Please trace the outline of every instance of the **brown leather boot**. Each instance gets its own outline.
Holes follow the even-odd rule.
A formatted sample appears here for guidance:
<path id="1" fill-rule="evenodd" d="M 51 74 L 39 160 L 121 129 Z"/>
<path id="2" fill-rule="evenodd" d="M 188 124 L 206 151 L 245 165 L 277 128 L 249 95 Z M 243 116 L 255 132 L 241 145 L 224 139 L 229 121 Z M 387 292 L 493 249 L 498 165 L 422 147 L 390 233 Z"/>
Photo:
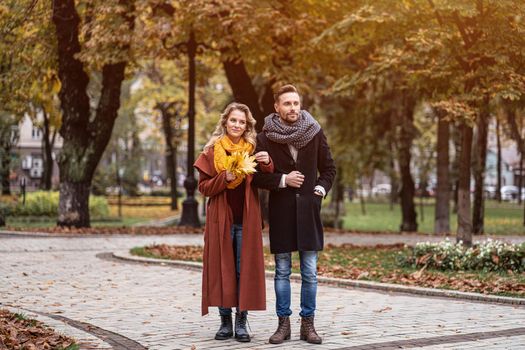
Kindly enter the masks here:
<path id="1" fill-rule="evenodd" d="M 289 317 L 287 316 L 283 316 L 285 317 L 279 317 L 279 322 L 278 327 L 274 334 L 270 337 L 269 342 L 269 343 L 274 344 L 279 344 L 283 343 L 284 340 L 289 340 L 291 335 L 291 330 Z"/>
<path id="2" fill-rule="evenodd" d="M 300 338 L 301 340 L 305 340 L 309 343 L 316 344 L 321 344 L 322 340 L 316 332 L 314 325 L 314 316 L 311 316 L 307 317 L 301 317 Z"/>

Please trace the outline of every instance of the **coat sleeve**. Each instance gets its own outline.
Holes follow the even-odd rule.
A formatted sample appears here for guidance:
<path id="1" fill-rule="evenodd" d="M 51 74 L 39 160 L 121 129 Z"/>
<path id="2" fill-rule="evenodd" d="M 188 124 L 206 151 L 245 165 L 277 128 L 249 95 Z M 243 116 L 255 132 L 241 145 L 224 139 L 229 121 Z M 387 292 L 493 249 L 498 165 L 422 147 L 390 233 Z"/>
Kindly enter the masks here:
<path id="1" fill-rule="evenodd" d="M 282 176 L 282 173 L 273 172 L 274 170 L 274 164 L 272 159 L 270 163 L 272 168 L 272 173 L 268 172 L 265 172 L 266 169 L 261 168 L 261 164 L 257 166 L 257 172 L 253 174 L 253 179 L 252 184 L 256 187 L 265 189 L 270 190 L 278 190 L 280 181 Z M 255 152 L 256 153 L 260 151 L 268 151 L 267 141 L 262 132 L 257 135 L 257 144 Z"/>
<path id="2" fill-rule="evenodd" d="M 273 161 L 270 156 L 269 164 L 258 164 L 258 169 L 264 173 L 273 173 L 274 171 L 274 166 Z"/>
<path id="3" fill-rule="evenodd" d="M 319 175 L 318 179 L 316 184 L 321 186 L 325 189 L 326 193 L 331 189 L 336 173 L 336 167 L 329 148 L 326 137 L 321 129 L 319 132 L 320 140 L 318 150 L 317 159 Z"/>
<path id="4" fill-rule="evenodd" d="M 204 172 L 199 170 L 199 174 L 198 189 L 204 196 L 208 197 L 212 197 L 216 195 L 225 190 L 227 185 L 226 178 L 226 173 L 227 172 L 223 171 L 212 177 Z"/>

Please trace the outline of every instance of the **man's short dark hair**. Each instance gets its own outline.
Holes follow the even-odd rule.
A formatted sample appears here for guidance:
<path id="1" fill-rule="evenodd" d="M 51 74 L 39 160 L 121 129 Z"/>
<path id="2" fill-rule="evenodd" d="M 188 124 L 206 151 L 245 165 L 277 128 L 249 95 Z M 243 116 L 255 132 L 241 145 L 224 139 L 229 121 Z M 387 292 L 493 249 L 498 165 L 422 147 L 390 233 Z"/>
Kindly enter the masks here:
<path id="1" fill-rule="evenodd" d="M 274 94 L 274 102 L 278 102 L 280 96 L 286 93 L 293 92 L 299 94 L 298 90 L 297 89 L 294 85 L 290 84 L 286 84 L 277 89 Z"/>

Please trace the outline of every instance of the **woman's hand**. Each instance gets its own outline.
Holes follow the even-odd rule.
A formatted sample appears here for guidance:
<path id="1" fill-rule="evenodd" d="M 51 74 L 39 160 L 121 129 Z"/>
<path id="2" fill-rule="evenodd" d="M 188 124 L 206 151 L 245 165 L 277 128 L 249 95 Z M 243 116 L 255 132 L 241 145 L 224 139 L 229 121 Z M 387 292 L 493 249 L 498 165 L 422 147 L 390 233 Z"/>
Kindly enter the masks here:
<path id="1" fill-rule="evenodd" d="M 270 162 L 270 158 L 268 152 L 264 151 L 260 151 L 255 154 L 255 158 L 258 163 L 262 163 L 266 165 Z"/>
<path id="2" fill-rule="evenodd" d="M 229 182 L 230 182 L 236 179 L 236 176 L 232 173 L 227 170 L 226 171 L 226 181 Z"/>

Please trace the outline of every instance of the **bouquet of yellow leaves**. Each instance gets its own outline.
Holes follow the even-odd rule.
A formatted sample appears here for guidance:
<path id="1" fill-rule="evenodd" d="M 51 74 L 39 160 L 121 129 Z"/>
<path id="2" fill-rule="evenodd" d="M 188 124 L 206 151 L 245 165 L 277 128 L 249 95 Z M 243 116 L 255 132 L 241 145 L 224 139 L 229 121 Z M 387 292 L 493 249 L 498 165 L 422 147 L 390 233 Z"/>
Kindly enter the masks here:
<path id="1" fill-rule="evenodd" d="M 226 156 L 224 166 L 226 170 L 238 177 L 243 177 L 248 174 L 256 172 L 255 168 L 257 164 L 255 161 L 255 156 L 250 156 L 248 152 L 244 151 L 239 152 L 233 152 L 230 156 Z"/>

